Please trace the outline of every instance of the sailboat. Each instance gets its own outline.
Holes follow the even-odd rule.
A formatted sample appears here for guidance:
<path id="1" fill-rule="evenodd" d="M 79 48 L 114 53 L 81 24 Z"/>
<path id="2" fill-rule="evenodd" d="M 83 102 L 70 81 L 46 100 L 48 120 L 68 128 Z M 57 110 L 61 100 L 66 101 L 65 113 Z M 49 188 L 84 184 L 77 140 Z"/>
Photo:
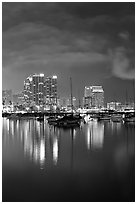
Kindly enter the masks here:
<path id="1" fill-rule="evenodd" d="M 80 115 L 76 115 L 76 117 L 73 113 L 73 103 L 72 88 L 72 80 L 70 77 L 70 82 L 71 96 L 71 114 L 67 115 L 62 118 L 58 120 L 57 120 L 55 125 L 59 127 L 68 127 L 66 128 L 70 127 L 68 128 L 72 127 L 76 127 L 80 126 L 81 115 L 80 117 Z"/>

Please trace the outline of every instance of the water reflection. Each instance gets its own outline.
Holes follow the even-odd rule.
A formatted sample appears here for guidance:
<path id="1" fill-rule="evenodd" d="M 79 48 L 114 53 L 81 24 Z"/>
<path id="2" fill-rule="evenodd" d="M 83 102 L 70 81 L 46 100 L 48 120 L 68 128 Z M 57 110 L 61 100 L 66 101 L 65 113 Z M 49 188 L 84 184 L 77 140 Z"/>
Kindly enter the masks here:
<path id="1" fill-rule="evenodd" d="M 122 124 L 122 122 L 108 122 L 110 123 L 106 123 L 106 125 L 107 129 L 111 131 L 111 134 L 113 132 L 117 132 L 117 133 L 121 130 Z"/>
<path id="2" fill-rule="evenodd" d="M 38 198 L 42 198 L 41 202 L 45 200 L 45 191 L 49 197 L 46 201 L 52 201 L 51 197 L 59 195 L 59 201 L 62 197 L 62 192 L 68 198 L 73 191 L 73 196 L 77 196 L 77 202 L 81 196 L 84 195 L 85 200 L 87 195 L 90 201 L 92 191 L 93 201 L 97 198 L 103 198 L 103 201 L 107 201 L 109 195 L 112 195 L 112 200 L 115 200 L 116 195 L 124 195 L 124 200 L 134 192 L 134 153 L 135 149 L 134 144 L 135 136 L 134 138 L 135 128 L 132 124 L 128 124 L 105 122 L 101 122 L 91 121 L 87 124 L 83 124 L 80 128 L 73 128 L 69 129 L 55 128 L 53 126 L 49 126 L 46 122 L 42 123 L 35 120 L 8 120 L 3 117 L 3 181 L 4 197 L 10 200 L 10 196 L 16 198 L 18 195 L 18 201 L 22 198 L 27 198 L 30 189 L 33 187 L 34 192 L 30 195 L 30 201 L 38 201 Z M 52 188 L 56 183 L 57 188 Z M 34 200 L 32 199 L 36 196 Z"/>
<path id="3" fill-rule="evenodd" d="M 86 133 L 86 138 L 87 148 L 90 149 L 94 148 L 98 149 L 96 148 L 101 148 L 103 147 L 104 133 L 104 123 L 99 123 L 96 121 L 92 121 L 89 123 L 88 124 L 86 131 L 87 135 Z"/>
<path id="4" fill-rule="evenodd" d="M 57 164 L 58 158 L 58 150 L 59 152 L 58 147 L 58 142 L 57 138 L 54 138 L 53 143 L 53 160 L 54 164 Z"/>
<path id="5" fill-rule="evenodd" d="M 79 137 L 82 132 L 83 137 L 81 138 L 82 145 L 85 145 L 82 141 L 84 138 L 86 142 L 86 148 L 89 150 L 99 149 L 103 149 L 104 139 L 104 126 L 106 126 L 107 130 L 116 131 L 114 130 L 120 131 L 121 125 L 120 123 L 116 124 L 110 123 L 100 123 L 96 121 L 91 121 L 80 129 L 73 128 L 65 130 L 57 128 L 50 126 L 46 123 L 41 123 L 35 120 L 10 120 L 3 118 L 3 131 L 4 141 L 5 147 L 9 139 L 14 141 L 18 140 L 22 145 L 25 157 L 29 158 L 29 159 L 37 164 L 39 164 L 42 169 L 46 167 L 46 165 L 52 162 L 53 165 L 57 165 L 59 161 L 60 154 L 62 155 L 64 151 L 60 151 L 61 145 L 61 137 L 65 141 L 65 145 L 67 145 L 68 149 L 68 155 L 72 154 L 74 150 L 74 143 L 78 143 Z M 68 137 L 65 136 L 68 135 Z M 84 131 L 84 136 L 83 134 Z"/>

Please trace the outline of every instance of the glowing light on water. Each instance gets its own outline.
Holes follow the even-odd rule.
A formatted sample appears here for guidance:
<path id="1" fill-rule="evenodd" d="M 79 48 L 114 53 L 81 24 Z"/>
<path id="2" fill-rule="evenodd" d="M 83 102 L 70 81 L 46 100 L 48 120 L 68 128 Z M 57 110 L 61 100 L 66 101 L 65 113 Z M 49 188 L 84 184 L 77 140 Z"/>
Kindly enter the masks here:
<path id="1" fill-rule="evenodd" d="M 88 127 L 87 132 L 87 148 L 90 149 L 91 137 L 90 133 L 90 129 Z"/>
<path id="2" fill-rule="evenodd" d="M 95 121 L 92 122 L 91 121 L 88 125 L 87 130 L 86 143 L 87 141 L 87 148 L 89 149 L 93 147 L 94 148 L 101 148 L 103 147 L 104 133 L 104 124 L 100 124 Z"/>
<path id="3" fill-rule="evenodd" d="M 56 166 L 58 159 L 58 141 L 56 137 L 53 142 L 53 161 Z"/>
<path id="4" fill-rule="evenodd" d="M 44 164 L 45 158 L 45 144 L 43 140 L 42 140 L 40 144 L 40 163 L 41 165 Z"/>

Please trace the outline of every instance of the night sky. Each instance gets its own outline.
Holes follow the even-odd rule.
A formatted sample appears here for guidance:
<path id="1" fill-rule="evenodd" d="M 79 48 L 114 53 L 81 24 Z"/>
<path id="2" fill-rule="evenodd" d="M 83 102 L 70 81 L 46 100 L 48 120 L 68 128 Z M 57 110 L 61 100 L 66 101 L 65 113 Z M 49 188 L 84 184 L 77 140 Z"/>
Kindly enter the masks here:
<path id="1" fill-rule="evenodd" d="M 128 96 L 129 101 L 134 100 L 135 58 L 135 3 L 95 3 L 91 2 L 87 3 L 82 2 L 76 3 L 72 2 L 66 3 L 33 3 L 26 2 L 20 3 L 6 2 L 2 4 L 2 18 L 3 33 L 2 38 L 3 48 L 2 52 L 3 64 L 2 73 L 3 89 L 12 89 L 14 93 L 18 92 L 23 90 L 24 79 L 31 74 L 43 72 L 47 76 L 55 74 L 58 76 L 58 96 L 70 96 L 70 89 L 69 78 L 72 77 L 73 87 L 73 95 L 78 97 L 78 92 L 82 98 L 84 91 L 84 86 L 89 85 L 102 85 L 105 92 L 105 101 L 111 101 L 115 100 L 124 102 Z"/>

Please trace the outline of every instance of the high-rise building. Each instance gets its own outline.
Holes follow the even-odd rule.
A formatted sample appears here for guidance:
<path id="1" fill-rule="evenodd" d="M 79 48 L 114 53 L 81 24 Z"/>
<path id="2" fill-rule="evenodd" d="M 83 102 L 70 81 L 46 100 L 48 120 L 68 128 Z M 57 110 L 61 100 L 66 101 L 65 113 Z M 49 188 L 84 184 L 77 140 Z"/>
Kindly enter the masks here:
<path id="1" fill-rule="evenodd" d="M 29 78 L 28 76 L 24 82 L 24 99 L 26 103 L 31 103 L 33 94 L 32 90 L 33 86 L 32 81 L 32 76 L 29 76 Z"/>
<path id="2" fill-rule="evenodd" d="M 102 87 L 103 86 L 86 86 L 84 92 L 84 107 L 87 108 L 100 108 L 104 107 L 104 91 Z"/>
<path id="3" fill-rule="evenodd" d="M 31 76 L 27 77 L 27 78 L 24 82 L 24 97 L 26 102 L 29 102 L 34 101 L 36 105 L 40 105 L 43 104 L 44 100 L 44 74 L 42 73 L 38 74 L 34 74 Z"/>
<path id="4" fill-rule="evenodd" d="M 85 86 L 84 95 L 86 97 L 91 97 L 92 87 L 90 86 Z"/>
<path id="5" fill-rule="evenodd" d="M 51 105 L 57 105 L 57 76 L 53 76 L 51 77 L 46 77 L 44 86 L 45 88 L 45 98 L 46 104 Z"/>
<path id="6" fill-rule="evenodd" d="M 32 100 L 36 103 L 34 104 L 39 105 L 43 104 L 44 100 L 44 74 L 42 73 L 38 74 L 34 74 L 32 78 L 33 87 L 32 90 L 33 95 L 32 93 Z"/>
<path id="7" fill-rule="evenodd" d="M 85 86 L 84 95 L 84 107 L 87 108 L 91 108 L 92 102 L 92 90 L 91 86 Z"/>
<path id="8" fill-rule="evenodd" d="M 57 105 L 57 76 L 48 77 L 44 78 L 44 74 L 42 73 L 38 74 L 34 74 L 26 78 L 26 79 L 24 82 L 24 98 L 26 103 L 36 102 L 34 103 L 37 105 L 43 105 L 43 104 L 45 101 L 47 105 Z"/>
<path id="9" fill-rule="evenodd" d="M 103 86 L 92 86 L 92 107 L 100 108 L 104 107 L 104 91 L 102 87 Z"/>

